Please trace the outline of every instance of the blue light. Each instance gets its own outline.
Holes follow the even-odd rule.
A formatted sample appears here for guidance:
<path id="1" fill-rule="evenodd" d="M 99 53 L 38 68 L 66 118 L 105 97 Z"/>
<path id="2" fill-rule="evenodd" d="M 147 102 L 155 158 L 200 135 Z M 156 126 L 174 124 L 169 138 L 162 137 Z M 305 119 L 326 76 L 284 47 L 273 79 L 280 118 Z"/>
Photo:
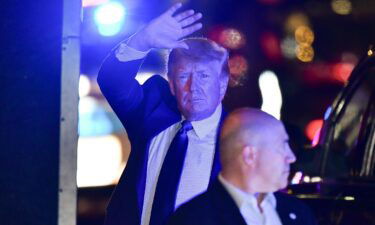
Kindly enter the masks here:
<path id="1" fill-rule="evenodd" d="M 102 5 L 96 9 L 94 17 L 98 28 L 99 33 L 104 36 L 112 36 L 120 32 L 123 25 L 125 14 L 125 10 L 123 5 L 118 2 L 109 2 L 109 3 Z"/>

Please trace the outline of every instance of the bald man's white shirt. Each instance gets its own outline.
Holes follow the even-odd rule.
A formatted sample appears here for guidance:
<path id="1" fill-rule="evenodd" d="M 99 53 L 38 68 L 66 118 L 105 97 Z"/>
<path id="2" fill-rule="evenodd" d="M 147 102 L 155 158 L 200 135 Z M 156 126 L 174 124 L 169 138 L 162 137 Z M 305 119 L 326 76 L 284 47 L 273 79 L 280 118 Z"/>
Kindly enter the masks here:
<path id="1" fill-rule="evenodd" d="M 260 210 L 258 206 L 256 197 L 252 194 L 247 193 L 238 188 L 224 179 L 220 173 L 219 176 L 219 180 L 232 198 L 237 206 L 247 225 L 282 225 L 281 221 L 278 214 L 276 210 L 276 203 L 277 205 L 276 199 L 273 193 L 267 193 L 260 205 L 263 211 L 263 214 Z"/>

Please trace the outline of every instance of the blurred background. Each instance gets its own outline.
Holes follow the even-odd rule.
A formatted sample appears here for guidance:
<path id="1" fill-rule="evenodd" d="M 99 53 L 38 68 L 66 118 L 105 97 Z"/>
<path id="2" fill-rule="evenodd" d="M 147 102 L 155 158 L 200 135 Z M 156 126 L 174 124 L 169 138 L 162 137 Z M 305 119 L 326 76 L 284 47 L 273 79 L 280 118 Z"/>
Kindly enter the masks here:
<path id="1" fill-rule="evenodd" d="M 193 36 L 205 36 L 218 42 L 230 51 L 230 87 L 224 100 L 224 107 L 229 111 L 238 107 L 247 106 L 261 108 L 283 121 L 290 136 L 291 145 L 297 156 L 306 151 L 315 151 L 305 146 L 314 146 L 326 112 L 341 89 L 345 86 L 351 72 L 360 59 L 367 54 L 369 46 L 375 43 L 375 0 L 248 0 L 185 0 L 183 9 L 192 8 L 203 14 L 203 29 Z M 79 127 L 77 184 L 79 188 L 78 195 L 78 225 L 102 224 L 105 208 L 115 184 L 125 166 L 129 154 L 130 146 L 124 129 L 101 94 L 96 81 L 96 77 L 102 61 L 115 45 L 128 37 L 152 19 L 160 14 L 177 1 L 169 0 L 83 0 L 81 44 L 81 74 L 79 84 Z M 146 59 L 140 73 L 136 77 L 141 84 L 153 74 L 166 75 L 166 59 L 168 51 L 151 51 Z M 320 177 L 314 177 L 315 181 L 319 181 Z M 305 182 L 314 181 L 309 178 Z"/>

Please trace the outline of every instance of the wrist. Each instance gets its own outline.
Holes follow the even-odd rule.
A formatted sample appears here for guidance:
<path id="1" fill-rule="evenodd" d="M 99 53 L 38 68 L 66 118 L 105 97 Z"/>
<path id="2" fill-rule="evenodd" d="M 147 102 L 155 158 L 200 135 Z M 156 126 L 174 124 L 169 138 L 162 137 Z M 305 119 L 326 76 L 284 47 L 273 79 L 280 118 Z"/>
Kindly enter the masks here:
<path id="1" fill-rule="evenodd" d="M 147 41 L 143 39 L 143 37 L 137 34 L 136 34 L 132 36 L 131 36 L 128 40 L 126 44 L 130 47 L 134 49 L 139 51 L 146 52 L 150 51 L 152 48 L 148 45 Z"/>

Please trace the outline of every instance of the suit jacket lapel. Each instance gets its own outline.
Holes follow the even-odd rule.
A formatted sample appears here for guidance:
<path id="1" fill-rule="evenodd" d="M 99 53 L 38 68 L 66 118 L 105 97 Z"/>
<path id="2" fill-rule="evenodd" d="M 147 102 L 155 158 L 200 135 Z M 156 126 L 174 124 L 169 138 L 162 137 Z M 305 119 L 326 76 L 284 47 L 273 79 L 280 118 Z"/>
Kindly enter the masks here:
<path id="1" fill-rule="evenodd" d="M 149 147 L 152 139 L 164 130 L 175 123 L 181 120 L 181 116 L 177 110 L 177 108 L 172 108 L 163 102 L 161 102 L 160 106 L 155 109 L 152 114 L 152 118 L 148 118 L 144 124 L 145 128 L 144 129 L 144 144 L 145 146 L 141 148 L 146 150 L 140 152 L 139 159 L 140 174 L 139 175 L 136 186 L 137 193 L 137 197 L 139 209 L 139 218 L 141 214 L 143 207 L 145 189 L 146 181 L 147 170 L 147 166 L 149 151 Z M 153 124 L 148 129 L 147 124 Z"/>
<path id="2" fill-rule="evenodd" d="M 296 225 L 298 224 L 296 218 L 297 214 L 296 216 L 295 212 L 291 211 L 291 208 L 289 204 L 288 206 L 288 201 L 285 201 L 283 197 L 278 192 L 274 193 L 277 202 L 276 209 L 278 213 L 280 219 L 283 225 Z M 294 215 L 294 220 L 293 218 Z"/>
<path id="3" fill-rule="evenodd" d="M 222 112 L 218 128 L 217 132 L 215 148 L 214 160 L 213 161 L 211 172 L 209 185 L 212 185 L 216 179 L 218 174 L 219 173 L 221 169 L 220 156 L 219 152 L 220 138 L 220 131 L 224 120 L 227 115 L 227 113 L 223 108 Z"/>
<path id="4" fill-rule="evenodd" d="M 208 190 L 208 192 L 211 196 L 213 203 L 214 201 L 214 206 L 217 210 L 219 218 L 220 216 L 220 221 L 223 221 L 219 224 L 227 224 L 246 225 L 246 223 L 241 214 L 237 206 L 232 198 L 229 194 L 225 189 L 218 179 L 215 179 L 215 180 Z"/>

